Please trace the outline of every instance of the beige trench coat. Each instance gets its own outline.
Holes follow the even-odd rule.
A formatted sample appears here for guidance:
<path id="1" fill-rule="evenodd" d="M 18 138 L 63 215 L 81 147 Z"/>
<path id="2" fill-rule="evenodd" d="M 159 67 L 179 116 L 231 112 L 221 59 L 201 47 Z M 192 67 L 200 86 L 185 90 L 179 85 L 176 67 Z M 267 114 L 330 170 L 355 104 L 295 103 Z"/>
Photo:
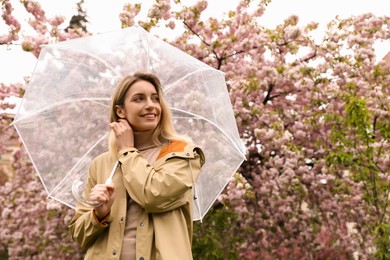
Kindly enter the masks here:
<path id="1" fill-rule="evenodd" d="M 134 147 L 119 152 L 119 159 L 121 166 L 116 172 L 113 180 L 115 187 L 115 199 L 107 222 L 103 224 L 99 223 L 91 209 L 78 206 L 75 215 L 70 222 L 69 226 L 72 237 L 79 245 L 87 250 L 85 259 L 119 259 L 123 241 L 127 207 L 126 190 L 131 198 L 143 208 L 138 221 L 136 236 L 136 259 L 144 260 L 153 259 L 178 259 L 183 260 L 192 259 L 191 249 L 193 228 L 192 217 L 192 188 L 204 162 L 203 152 L 196 146 L 179 141 L 174 141 L 163 147 L 155 163 L 151 166 Z M 108 152 L 94 159 L 90 167 L 87 184 L 84 195 L 88 197 L 91 189 L 96 183 L 104 183 L 109 175 L 116 161 Z"/>

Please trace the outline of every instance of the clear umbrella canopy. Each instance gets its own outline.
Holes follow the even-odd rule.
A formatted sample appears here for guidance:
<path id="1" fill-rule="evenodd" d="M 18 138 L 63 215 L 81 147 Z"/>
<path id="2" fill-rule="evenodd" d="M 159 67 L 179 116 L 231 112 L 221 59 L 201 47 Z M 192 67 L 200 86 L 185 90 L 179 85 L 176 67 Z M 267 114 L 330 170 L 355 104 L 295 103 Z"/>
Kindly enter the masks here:
<path id="1" fill-rule="evenodd" d="M 138 26 L 125 29 L 45 46 L 42 50 L 18 112 L 15 118 L 14 124 L 20 136 L 49 197 L 53 198 L 69 206 L 74 208 L 77 202 L 72 194 L 71 188 L 74 180 L 86 181 L 89 164 L 94 157 L 108 149 L 108 138 L 109 106 L 112 94 L 118 82 L 126 75 L 139 71 L 147 71 L 159 76 L 165 94 L 173 113 L 175 126 L 178 132 L 190 136 L 194 142 L 202 148 L 205 154 L 206 162 L 196 183 L 198 195 L 196 203 L 199 207 L 194 207 L 194 219 L 201 219 L 207 212 L 245 158 L 244 151 L 239 136 L 223 73 L 205 64 L 150 34 Z"/>

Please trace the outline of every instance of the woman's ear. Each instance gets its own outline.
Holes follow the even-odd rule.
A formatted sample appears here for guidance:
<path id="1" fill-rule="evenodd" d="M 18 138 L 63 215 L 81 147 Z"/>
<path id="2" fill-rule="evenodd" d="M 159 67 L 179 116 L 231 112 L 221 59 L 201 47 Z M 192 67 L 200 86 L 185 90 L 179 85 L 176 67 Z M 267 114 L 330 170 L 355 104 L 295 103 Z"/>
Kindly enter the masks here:
<path id="1" fill-rule="evenodd" d="M 123 110 L 120 106 L 116 105 L 115 107 L 117 116 L 120 118 L 125 118 L 125 114 Z"/>

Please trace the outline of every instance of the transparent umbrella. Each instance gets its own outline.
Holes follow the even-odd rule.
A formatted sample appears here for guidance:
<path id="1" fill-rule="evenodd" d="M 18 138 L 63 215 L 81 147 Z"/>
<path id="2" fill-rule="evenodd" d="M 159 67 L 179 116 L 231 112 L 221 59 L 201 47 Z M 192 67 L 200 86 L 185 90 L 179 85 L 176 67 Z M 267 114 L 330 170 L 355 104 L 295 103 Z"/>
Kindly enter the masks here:
<path id="1" fill-rule="evenodd" d="M 78 201 L 82 202 L 82 198 L 76 199 L 72 192 L 72 185 L 78 181 L 82 188 L 85 184 L 89 164 L 94 157 L 107 150 L 109 110 L 110 99 L 117 84 L 124 76 L 139 71 L 147 71 L 157 75 L 160 79 L 166 96 L 173 113 L 175 126 L 178 132 L 190 136 L 196 144 L 202 148 L 205 154 L 206 162 L 196 183 L 197 199 L 194 209 L 194 220 L 202 219 L 245 158 L 243 145 L 240 140 L 223 73 L 203 63 L 189 55 L 150 34 L 138 26 L 45 46 L 40 53 L 34 72 L 14 121 L 14 125 L 18 132 L 49 197 L 75 208 Z"/>

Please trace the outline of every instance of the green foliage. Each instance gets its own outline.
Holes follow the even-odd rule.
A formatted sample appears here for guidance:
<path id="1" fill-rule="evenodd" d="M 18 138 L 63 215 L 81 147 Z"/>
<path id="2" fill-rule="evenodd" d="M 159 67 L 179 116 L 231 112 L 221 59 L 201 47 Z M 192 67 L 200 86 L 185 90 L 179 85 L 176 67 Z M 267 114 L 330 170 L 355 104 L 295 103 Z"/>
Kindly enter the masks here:
<path id="1" fill-rule="evenodd" d="M 194 259 L 204 260 L 215 259 L 215 260 L 222 259 L 239 259 L 239 246 L 244 237 L 239 234 L 245 231 L 240 229 L 238 219 L 238 214 L 224 207 L 212 208 L 203 220 L 203 223 L 197 222 L 194 223 L 193 254 Z"/>
<path id="2" fill-rule="evenodd" d="M 347 170 L 355 182 L 363 183 L 364 187 L 362 197 L 374 211 L 374 214 L 378 216 L 378 220 L 374 225 L 373 232 L 375 236 L 376 254 L 377 259 L 389 259 L 390 245 L 389 235 L 390 231 L 390 225 L 385 221 L 389 204 L 388 196 L 390 189 L 390 183 L 381 180 L 381 169 L 377 166 L 376 159 L 381 151 L 372 145 L 376 137 L 373 131 L 373 116 L 366 104 L 365 100 L 355 95 L 356 85 L 352 84 L 347 84 L 347 88 L 351 93 L 343 94 L 343 99 L 345 103 L 345 114 L 341 114 L 331 113 L 327 115 L 327 121 L 333 123 L 332 132 L 330 137 L 333 143 L 333 151 L 328 153 L 326 157 L 328 167 L 336 172 L 340 172 L 340 170 Z M 388 140 L 389 127 L 383 125 L 382 120 L 377 123 L 382 128 L 380 133 L 383 140 Z M 340 188 L 347 188 L 345 185 L 341 184 Z"/>
<path id="3" fill-rule="evenodd" d="M 388 223 L 376 223 L 375 231 L 376 235 L 375 243 L 377 246 L 377 250 L 375 255 L 378 260 L 383 260 L 390 259 L 390 241 L 389 243 L 390 237 L 390 224 Z"/>
<path id="4" fill-rule="evenodd" d="M 7 252 L 3 252 L 1 253 L 0 254 L 0 260 L 4 260 L 8 259 L 8 253 Z"/>
<path id="5" fill-rule="evenodd" d="M 373 74 L 372 72 L 374 78 L 378 78 L 386 75 L 386 73 L 383 67 L 379 65 L 375 65 L 377 66 L 374 66 L 373 70 Z"/>
<path id="6" fill-rule="evenodd" d="M 244 85 L 245 89 L 246 92 L 248 93 L 256 91 L 259 89 L 259 83 L 258 79 L 253 77 L 254 78 L 251 78 L 247 79 L 247 83 Z"/>

